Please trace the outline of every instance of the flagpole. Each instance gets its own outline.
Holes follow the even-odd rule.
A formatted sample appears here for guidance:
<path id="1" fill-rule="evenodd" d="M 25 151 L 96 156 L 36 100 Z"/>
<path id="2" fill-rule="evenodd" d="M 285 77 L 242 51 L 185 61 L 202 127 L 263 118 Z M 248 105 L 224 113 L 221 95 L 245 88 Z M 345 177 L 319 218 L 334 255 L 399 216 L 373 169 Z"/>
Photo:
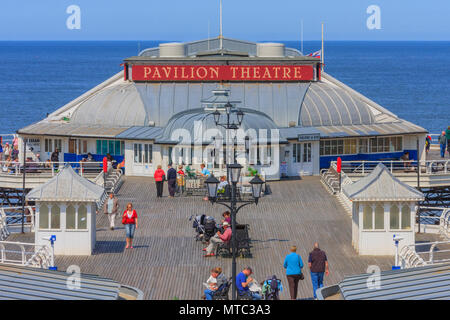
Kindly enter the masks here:
<path id="1" fill-rule="evenodd" d="M 303 47 L 303 18 L 301 21 L 301 51 L 304 56 Z"/>
<path id="2" fill-rule="evenodd" d="M 321 52 L 322 72 L 324 69 L 324 24 L 322 21 L 322 47 Z"/>
<path id="3" fill-rule="evenodd" d="M 220 50 L 223 50 L 223 29 L 222 12 L 222 0 L 220 0 L 220 36 L 219 34 L 220 42 Z"/>

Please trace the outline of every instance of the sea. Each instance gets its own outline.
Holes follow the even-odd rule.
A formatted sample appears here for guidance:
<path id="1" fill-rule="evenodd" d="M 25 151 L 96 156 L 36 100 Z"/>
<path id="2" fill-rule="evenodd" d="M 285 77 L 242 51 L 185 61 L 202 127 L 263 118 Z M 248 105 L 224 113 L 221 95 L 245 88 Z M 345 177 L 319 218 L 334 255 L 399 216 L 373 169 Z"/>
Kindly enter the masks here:
<path id="1" fill-rule="evenodd" d="M 92 88 L 121 70 L 121 64 L 124 58 L 137 55 L 139 50 L 157 46 L 161 41 L 92 41 L 82 42 L 46 41 L 32 41 L 20 42 L 0 42 L 0 134 L 13 133 L 23 127 L 41 120 L 47 115 Z M 439 133 L 450 125 L 450 42 L 373 42 L 327 41 L 324 49 L 325 71 L 402 118 L 424 127 L 431 133 Z M 303 45 L 303 52 L 307 54 L 319 50 L 322 44 L 318 41 L 306 41 Z M 299 41 L 284 41 L 287 46 L 300 49 L 301 45 Z"/>

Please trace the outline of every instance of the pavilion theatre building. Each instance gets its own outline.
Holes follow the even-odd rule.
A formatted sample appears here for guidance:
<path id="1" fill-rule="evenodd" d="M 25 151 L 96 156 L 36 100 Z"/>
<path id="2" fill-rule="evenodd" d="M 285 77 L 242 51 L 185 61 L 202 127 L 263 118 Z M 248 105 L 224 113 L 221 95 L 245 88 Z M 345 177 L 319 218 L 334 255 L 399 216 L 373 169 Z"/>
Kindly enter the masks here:
<path id="1" fill-rule="evenodd" d="M 151 176 L 159 163 L 165 168 L 169 163 L 190 165 L 196 169 L 204 162 L 212 171 L 223 171 L 231 152 L 242 165 L 264 171 L 268 179 L 278 179 L 282 176 L 316 175 L 338 157 L 344 160 L 364 160 L 397 159 L 407 150 L 411 159 L 424 158 L 425 129 L 404 120 L 322 71 L 320 59 L 302 55 L 298 50 L 276 43 L 259 43 L 218 38 L 187 43 L 168 43 L 142 51 L 138 56 L 124 59 L 124 70 L 49 115 L 44 119 L 19 130 L 19 144 L 25 138 L 44 162 L 56 147 L 61 151 L 60 161 L 79 161 L 90 152 L 98 162 L 109 152 L 119 163 L 125 158 L 125 175 Z M 215 138 L 226 131 L 217 125 L 211 111 L 228 101 L 245 114 L 238 130 L 254 133 L 244 137 L 244 142 L 226 146 Z M 235 123 L 236 113 L 231 113 L 231 118 Z"/>

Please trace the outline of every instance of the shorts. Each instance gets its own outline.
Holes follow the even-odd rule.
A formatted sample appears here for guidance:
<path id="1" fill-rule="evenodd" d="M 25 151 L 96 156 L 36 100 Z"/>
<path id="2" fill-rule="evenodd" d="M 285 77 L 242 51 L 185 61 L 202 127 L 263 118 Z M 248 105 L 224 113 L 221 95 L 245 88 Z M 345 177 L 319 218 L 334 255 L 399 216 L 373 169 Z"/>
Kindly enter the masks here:
<path id="1" fill-rule="evenodd" d="M 126 234 L 126 238 L 134 239 L 132 238 L 134 238 L 135 228 L 135 224 L 126 224 L 125 226 Z"/>

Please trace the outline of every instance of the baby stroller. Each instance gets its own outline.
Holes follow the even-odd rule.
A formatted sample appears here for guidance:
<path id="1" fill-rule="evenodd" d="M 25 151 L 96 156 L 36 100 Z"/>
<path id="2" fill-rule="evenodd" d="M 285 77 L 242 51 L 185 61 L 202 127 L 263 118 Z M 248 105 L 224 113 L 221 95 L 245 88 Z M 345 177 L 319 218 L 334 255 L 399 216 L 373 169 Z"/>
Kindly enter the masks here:
<path id="1" fill-rule="evenodd" d="M 283 288 L 280 280 L 274 275 L 273 274 L 272 278 L 265 280 L 262 286 L 262 291 L 263 299 L 266 300 L 279 300 L 279 292 L 283 290 Z"/>
<path id="2" fill-rule="evenodd" d="M 197 241 L 201 240 L 205 232 L 204 223 L 204 222 L 206 215 L 202 214 L 204 215 L 192 216 L 191 216 L 189 220 L 193 220 L 193 227 L 195 230 L 197 234 L 196 235 L 196 239 Z"/>
<path id="3" fill-rule="evenodd" d="M 193 227 L 195 230 L 197 234 L 196 235 L 196 240 L 198 241 L 202 240 L 205 241 L 209 241 L 210 237 L 214 236 L 217 231 L 216 227 L 216 223 L 213 217 L 204 215 L 192 216 L 191 216 L 190 220 L 193 220 Z"/>
<path id="4" fill-rule="evenodd" d="M 206 216 L 204 220 L 204 232 L 203 241 L 207 242 L 212 237 L 217 233 L 217 229 L 216 222 L 214 218 L 210 216 Z"/>

